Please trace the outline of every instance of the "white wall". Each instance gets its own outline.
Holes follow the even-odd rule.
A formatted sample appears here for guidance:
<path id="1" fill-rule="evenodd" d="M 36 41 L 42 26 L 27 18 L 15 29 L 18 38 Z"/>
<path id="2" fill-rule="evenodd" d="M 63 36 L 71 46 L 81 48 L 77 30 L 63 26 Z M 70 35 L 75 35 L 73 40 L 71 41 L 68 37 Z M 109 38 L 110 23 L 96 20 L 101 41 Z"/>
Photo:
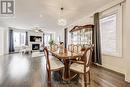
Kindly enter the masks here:
<path id="1" fill-rule="evenodd" d="M 3 35 L 4 31 L 1 27 L 0 29 L 0 55 L 3 55 L 4 53 L 4 39 L 3 41 L 4 37 L 4 33 Z"/>
<path id="2" fill-rule="evenodd" d="M 9 35 L 8 37 L 9 33 L 9 30 L 8 29 L 4 29 L 4 54 L 8 54 L 9 52 Z"/>
<path id="3" fill-rule="evenodd" d="M 0 27 L 0 52 L 1 50 L 0 54 L 4 55 L 2 54 L 8 54 L 9 53 L 8 50 L 9 45 L 8 44 L 8 37 L 9 39 L 8 34 L 8 29 L 3 27 Z"/>
<path id="4" fill-rule="evenodd" d="M 125 66 L 125 70 L 126 74 L 125 72 L 126 76 L 125 74 L 126 78 L 125 77 L 126 81 L 130 82 L 130 46 L 129 48 L 130 44 L 130 0 L 126 0 L 126 14 L 125 21 L 126 19 L 125 23 L 124 36 L 125 37 L 124 40 L 124 50 L 125 48 L 124 53 L 125 60 L 124 63 L 126 64 Z"/>

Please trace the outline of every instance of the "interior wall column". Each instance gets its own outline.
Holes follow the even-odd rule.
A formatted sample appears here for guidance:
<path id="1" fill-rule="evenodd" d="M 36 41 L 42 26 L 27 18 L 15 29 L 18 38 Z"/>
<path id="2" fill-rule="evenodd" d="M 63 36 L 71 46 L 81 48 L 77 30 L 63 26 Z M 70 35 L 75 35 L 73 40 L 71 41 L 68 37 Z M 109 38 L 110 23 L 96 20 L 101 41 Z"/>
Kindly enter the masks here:
<path id="1" fill-rule="evenodd" d="M 130 37 L 129 39 L 130 35 L 130 23 L 129 25 L 130 21 L 129 19 L 130 17 L 130 10 L 129 12 L 130 8 L 130 0 L 126 0 L 126 14 L 125 21 L 125 25 L 126 29 L 125 27 L 124 32 L 125 37 L 129 37 L 127 38 L 125 38 L 124 43 L 124 54 L 125 62 L 124 63 L 126 64 L 125 67 L 126 70 L 124 71 L 126 71 L 125 78 L 126 81 L 130 82 L 130 46 L 129 48 L 130 44 Z"/>
<path id="2" fill-rule="evenodd" d="M 67 35 L 68 29 L 66 27 L 64 30 L 64 46 L 67 50 L 67 44 L 68 40 L 67 42 L 68 38 L 67 37 L 68 33 Z"/>

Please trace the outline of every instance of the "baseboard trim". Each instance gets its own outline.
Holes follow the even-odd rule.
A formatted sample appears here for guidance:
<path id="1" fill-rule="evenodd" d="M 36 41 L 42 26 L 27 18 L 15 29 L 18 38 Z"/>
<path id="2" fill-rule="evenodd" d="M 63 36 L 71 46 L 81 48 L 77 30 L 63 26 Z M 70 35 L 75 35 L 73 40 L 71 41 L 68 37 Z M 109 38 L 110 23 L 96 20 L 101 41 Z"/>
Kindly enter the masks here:
<path id="1" fill-rule="evenodd" d="M 100 67 L 108 71 L 115 73 L 124 77 L 125 79 L 125 74 L 115 71 L 104 66 L 99 64 L 93 64 Z"/>

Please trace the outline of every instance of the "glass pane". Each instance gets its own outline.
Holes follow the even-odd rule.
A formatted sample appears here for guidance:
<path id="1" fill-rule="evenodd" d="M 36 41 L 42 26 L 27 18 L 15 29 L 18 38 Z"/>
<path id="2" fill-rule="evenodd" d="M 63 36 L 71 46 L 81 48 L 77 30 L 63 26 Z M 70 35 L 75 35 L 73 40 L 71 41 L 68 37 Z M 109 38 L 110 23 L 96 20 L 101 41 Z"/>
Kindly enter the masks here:
<path id="1" fill-rule="evenodd" d="M 14 38 L 14 47 L 19 47 L 20 45 L 20 33 L 18 32 L 14 32 L 13 36 Z"/>
<path id="2" fill-rule="evenodd" d="M 25 45 L 26 34 L 25 33 L 21 33 L 21 45 Z"/>
<path id="3" fill-rule="evenodd" d="M 113 14 L 113 15 L 105 17 L 105 18 L 100 19 L 100 23 L 101 33 L 101 44 L 103 54 L 104 53 L 108 53 L 106 52 L 111 53 L 115 53 L 116 51 L 116 39 L 117 41 L 116 36 L 116 14 Z"/>
<path id="4" fill-rule="evenodd" d="M 54 37 L 53 36 L 51 33 L 46 33 L 44 37 L 45 45 L 45 46 L 49 46 L 49 44 L 50 40 Z"/>

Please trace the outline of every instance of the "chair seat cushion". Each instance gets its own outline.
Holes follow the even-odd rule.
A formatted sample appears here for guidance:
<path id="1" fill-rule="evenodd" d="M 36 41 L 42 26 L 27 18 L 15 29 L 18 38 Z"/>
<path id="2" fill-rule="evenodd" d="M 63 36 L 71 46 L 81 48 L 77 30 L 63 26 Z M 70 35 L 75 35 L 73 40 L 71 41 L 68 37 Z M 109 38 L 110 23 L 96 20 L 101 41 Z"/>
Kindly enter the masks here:
<path id="1" fill-rule="evenodd" d="M 50 61 L 50 66 L 51 70 L 56 70 L 60 69 L 64 67 L 64 65 L 61 61 L 56 58 L 51 56 Z"/>
<path id="2" fill-rule="evenodd" d="M 85 73 L 84 70 L 84 65 L 76 63 L 72 63 L 74 64 L 71 64 L 70 69 L 80 73 Z M 89 67 L 86 67 L 86 72 L 90 71 L 89 70 Z"/>

